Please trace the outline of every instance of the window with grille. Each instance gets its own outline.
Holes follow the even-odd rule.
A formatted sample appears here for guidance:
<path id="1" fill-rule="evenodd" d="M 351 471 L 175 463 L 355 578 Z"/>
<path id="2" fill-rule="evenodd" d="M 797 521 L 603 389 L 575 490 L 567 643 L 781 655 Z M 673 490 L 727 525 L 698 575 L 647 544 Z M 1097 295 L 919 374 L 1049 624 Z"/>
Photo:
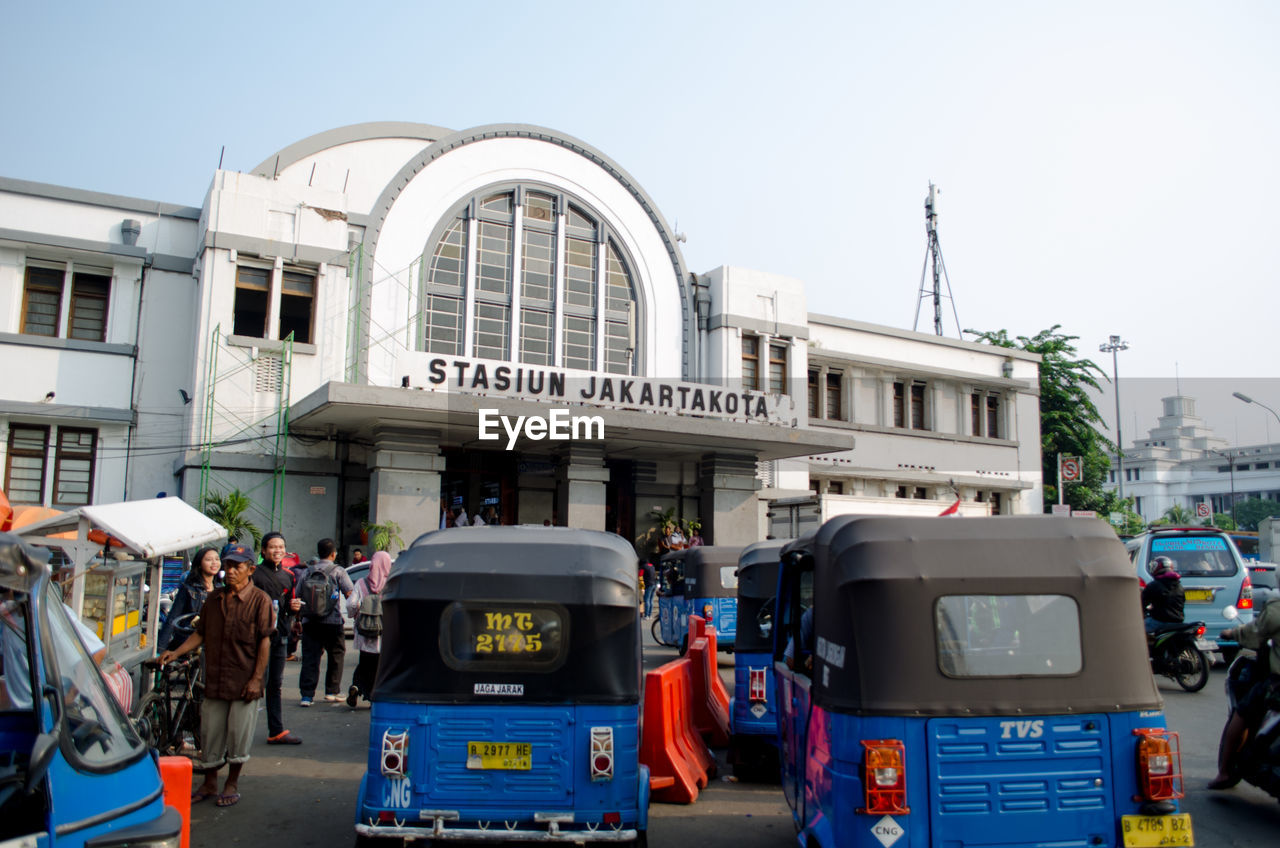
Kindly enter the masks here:
<path id="1" fill-rule="evenodd" d="M 760 389 L 759 349 L 760 343 L 759 337 L 745 334 L 742 337 L 742 363 L 743 389 Z"/>
<path id="2" fill-rule="evenodd" d="M 92 498 L 97 434 L 96 430 L 65 428 L 59 428 L 55 458 L 53 501 L 54 506 L 78 506 L 90 504 Z"/>
<path id="3" fill-rule="evenodd" d="M 833 420 L 847 420 L 843 409 L 842 372 L 828 372 L 826 376 L 826 418 Z"/>
<path id="4" fill-rule="evenodd" d="M 69 276 L 65 267 L 31 265 L 26 268 L 22 313 L 22 332 L 28 334 L 100 342 L 105 341 L 111 284 L 111 277 L 109 273 L 73 269 Z M 64 328 L 61 308 L 69 284 L 68 314 Z"/>
<path id="5" fill-rule="evenodd" d="M 787 391 L 786 379 L 787 375 L 787 361 L 788 345 L 784 343 L 769 343 L 769 392 L 786 395 Z"/>
<path id="6" fill-rule="evenodd" d="M 50 432 L 48 427 L 10 424 L 5 477 L 5 491 L 9 500 L 15 504 L 43 504 L 47 449 Z"/>
<path id="7" fill-rule="evenodd" d="M 985 402 L 986 412 L 986 430 L 985 435 L 991 438 L 998 438 L 1002 435 L 1000 425 L 1000 404 L 999 397 L 995 395 L 988 395 Z"/>
<path id="8" fill-rule="evenodd" d="M 925 406 L 925 384 L 915 381 L 911 386 L 911 428 L 918 430 L 928 429 L 926 425 Z"/>
<path id="9" fill-rule="evenodd" d="M 808 400 L 808 414 L 810 418 L 817 418 L 821 417 L 819 385 L 820 372 L 816 370 L 810 370 L 808 374 L 807 392 Z"/>
<path id="10" fill-rule="evenodd" d="M 462 354 L 464 350 L 477 357 L 623 374 L 635 373 L 636 290 L 628 259 L 604 222 L 568 195 L 528 185 L 494 191 L 490 189 L 468 200 L 430 248 L 429 270 L 423 281 L 421 349 L 433 353 Z M 467 240 L 470 234 L 477 242 L 469 259 Z"/>

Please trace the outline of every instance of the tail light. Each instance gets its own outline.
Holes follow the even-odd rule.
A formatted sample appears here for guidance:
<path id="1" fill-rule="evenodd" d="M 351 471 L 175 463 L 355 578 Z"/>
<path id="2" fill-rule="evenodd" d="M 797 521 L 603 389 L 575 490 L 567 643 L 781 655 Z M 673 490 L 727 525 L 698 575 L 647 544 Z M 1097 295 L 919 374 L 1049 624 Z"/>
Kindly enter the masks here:
<path id="1" fill-rule="evenodd" d="M 864 751 L 864 770 L 863 779 L 865 807 L 856 811 L 860 813 L 875 814 L 907 814 L 911 810 L 906 804 L 905 760 L 904 744 L 899 740 L 862 740 Z"/>
<path id="2" fill-rule="evenodd" d="M 766 674 L 766 669 L 762 668 L 749 668 L 749 700 L 753 702 L 767 702 Z"/>
<path id="3" fill-rule="evenodd" d="M 1160 801 L 1184 798 L 1180 756 L 1179 735 L 1161 728 L 1139 728 L 1132 732 L 1139 737 L 1137 749 L 1138 778 L 1141 795 L 1137 800 Z"/>
<path id="4" fill-rule="evenodd" d="M 1197 639 L 1203 637 L 1206 631 L 1206 626 L 1202 625 L 1197 628 L 1195 632 L 1195 636 Z"/>
<path id="5" fill-rule="evenodd" d="M 590 744 L 589 748 L 591 781 L 598 782 L 612 780 L 614 775 L 614 736 L 612 727 L 591 727 L 590 732 Z"/>
<path id="6" fill-rule="evenodd" d="M 382 775 L 391 778 L 403 778 L 406 774 L 409 734 L 407 730 L 393 734 L 389 728 L 383 735 L 380 761 Z"/>
<path id="7" fill-rule="evenodd" d="M 1238 610 L 1253 609 L 1253 603 L 1252 582 L 1247 572 L 1242 583 L 1236 605 Z"/>
<path id="8" fill-rule="evenodd" d="M 714 623 L 714 610 L 712 604 L 704 604 L 702 611 L 703 618 L 709 623 Z"/>

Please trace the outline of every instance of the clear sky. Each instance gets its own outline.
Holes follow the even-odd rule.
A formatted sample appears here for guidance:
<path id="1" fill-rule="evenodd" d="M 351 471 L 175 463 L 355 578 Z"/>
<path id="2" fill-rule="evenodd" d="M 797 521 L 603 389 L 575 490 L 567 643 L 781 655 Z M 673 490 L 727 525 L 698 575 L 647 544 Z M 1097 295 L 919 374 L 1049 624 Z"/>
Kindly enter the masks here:
<path id="1" fill-rule="evenodd" d="M 199 206 L 225 144 L 224 168 L 248 171 L 279 149 L 316 132 L 366 120 L 415 121 L 459 130 L 501 121 L 536 124 L 580 138 L 612 157 L 637 180 L 687 240 L 681 247 L 693 272 L 732 264 L 798 277 L 806 283 L 809 310 L 911 329 L 915 324 L 925 246 L 923 203 L 930 180 L 939 186 L 940 237 L 960 329 L 1001 329 L 1025 336 L 1057 323 L 1110 373 L 1111 362 L 1096 346 L 1118 333 L 1132 346 L 1119 356 L 1121 377 L 1205 379 L 1225 388 L 1251 377 L 1254 397 L 1280 410 L 1277 346 L 1280 210 L 1280 4 L 1272 2 L 912 2 L 518 2 L 216 2 L 0 2 L 6 44 L 0 56 L 6 116 L 0 124 L 0 176 Z M 1240 439 L 1262 441 L 1265 412 L 1232 401 L 1221 412 L 1221 434 L 1245 422 Z M 932 331 L 931 306 L 922 304 L 917 328 Z M 948 302 L 944 330 L 959 334 Z M 1152 427 L 1158 406 L 1138 426 Z"/>

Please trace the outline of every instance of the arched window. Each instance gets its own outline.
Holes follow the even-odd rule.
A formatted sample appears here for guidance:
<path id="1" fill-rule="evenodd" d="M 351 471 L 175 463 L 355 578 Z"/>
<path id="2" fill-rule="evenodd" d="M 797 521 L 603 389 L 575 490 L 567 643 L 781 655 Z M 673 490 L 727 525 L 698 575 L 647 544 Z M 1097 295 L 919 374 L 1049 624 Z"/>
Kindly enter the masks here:
<path id="1" fill-rule="evenodd" d="M 637 298 L 630 262 L 611 229 L 587 206 L 569 195 L 533 185 L 488 189 L 465 202 L 456 217 L 446 223 L 426 252 L 419 340 L 420 349 L 429 352 L 622 374 L 636 374 Z"/>

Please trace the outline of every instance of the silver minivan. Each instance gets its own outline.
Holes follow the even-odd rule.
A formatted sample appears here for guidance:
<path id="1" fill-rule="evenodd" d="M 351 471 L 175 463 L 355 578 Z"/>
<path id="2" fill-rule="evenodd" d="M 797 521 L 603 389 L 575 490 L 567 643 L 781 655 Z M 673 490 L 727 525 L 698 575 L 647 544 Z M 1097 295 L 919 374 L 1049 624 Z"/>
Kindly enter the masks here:
<path id="1" fill-rule="evenodd" d="M 1190 528 L 1155 528 L 1126 541 L 1126 546 L 1143 586 L 1152 579 L 1149 568 L 1155 557 L 1164 555 L 1172 559 L 1180 576 L 1185 596 L 1185 619 L 1206 622 L 1206 639 L 1216 639 L 1225 661 L 1229 663 L 1240 649 L 1238 643 L 1218 638 L 1219 631 L 1253 620 L 1252 585 L 1248 570 L 1237 549 L 1226 532 L 1210 527 Z M 1235 606 L 1241 614 L 1237 622 L 1228 621 L 1221 612 L 1229 605 Z"/>

